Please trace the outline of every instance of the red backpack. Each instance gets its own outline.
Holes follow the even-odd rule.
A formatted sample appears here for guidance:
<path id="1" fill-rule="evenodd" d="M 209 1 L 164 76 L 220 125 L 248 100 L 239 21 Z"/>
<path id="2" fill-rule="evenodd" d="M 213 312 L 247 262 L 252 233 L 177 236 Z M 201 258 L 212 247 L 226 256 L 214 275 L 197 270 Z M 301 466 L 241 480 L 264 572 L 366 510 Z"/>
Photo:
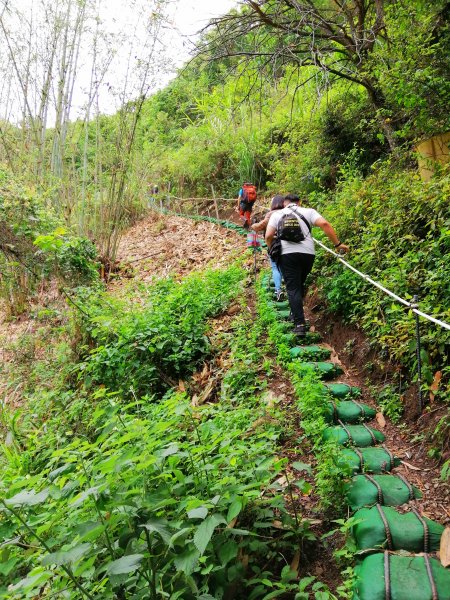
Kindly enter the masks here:
<path id="1" fill-rule="evenodd" d="M 257 199 L 257 193 L 256 186 L 250 183 L 244 183 L 242 187 L 243 192 L 242 196 L 242 200 L 252 203 Z"/>

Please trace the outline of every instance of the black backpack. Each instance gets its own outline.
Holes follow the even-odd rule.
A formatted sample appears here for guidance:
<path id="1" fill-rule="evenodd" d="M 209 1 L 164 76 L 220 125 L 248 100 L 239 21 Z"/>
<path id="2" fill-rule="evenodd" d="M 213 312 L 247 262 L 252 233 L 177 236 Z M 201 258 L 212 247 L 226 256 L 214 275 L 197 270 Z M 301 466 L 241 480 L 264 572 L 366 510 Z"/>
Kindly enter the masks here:
<path id="1" fill-rule="evenodd" d="M 288 207 L 290 211 L 290 214 L 283 214 L 278 222 L 276 235 L 277 239 L 290 242 L 299 243 L 305 240 L 305 235 L 301 226 L 300 218 L 307 226 L 309 234 L 311 233 L 311 227 L 305 217 L 292 208 Z"/>

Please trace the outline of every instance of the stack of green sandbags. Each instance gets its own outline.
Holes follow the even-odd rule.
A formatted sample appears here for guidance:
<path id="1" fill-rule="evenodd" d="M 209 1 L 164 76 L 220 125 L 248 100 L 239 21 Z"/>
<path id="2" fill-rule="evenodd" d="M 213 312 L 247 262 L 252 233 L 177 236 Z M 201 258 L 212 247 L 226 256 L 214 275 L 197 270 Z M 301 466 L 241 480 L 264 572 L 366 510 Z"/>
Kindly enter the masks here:
<path id="1" fill-rule="evenodd" d="M 332 351 L 328 349 L 321 346 L 313 345 L 308 346 L 300 346 L 294 347 L 290 349 L 290 354 L 291 358 L 295 359 L 306 360 L 324 360 L 329 359 Z"/>
<path id="2" fill-rule="evenodd" d="M 341 451 L 341 458 L 346 464 L 350 466 L 353 472 L 357 473 L 362 471 L 366 472 L 381 473 L 389 471 L 400 464 L 400 459 L 394 457 L 385 447 L 368 447 L 364 448 L 343 448 Z"/>
<path id="3" fill-rule="evenodd" d="M 323 436 L 325 440 L 333 440 L 342 445 L 351 444 L 362 448 L 372 446 L 385 440 L 384 434 L 372 428 L 362 425 L 350 425 L 346 426 L 338 425 L 339 426 L 329 427 L 324 430 Z"/>
<path id="4" fill-rule="evenodd" d="M 401 514 L 393 508 L 378 505 L 371 508 L 363 508 L 354 513 L 354 519 L 362 521 L 353 526 L 353 534 L 358 550 L 364 550 L 382 547 L 389 550 L 404 550 L 412 552 L 433 552 L 438 550 L 444 527 L 440 524 L 421 516 L 415 512 Z"/>
<path id="5" fill-rule="evenodd" d="M 333 398 L 343 399 L 349 396 L 354 396 L 360 394 L 360 389 L 356 387 L 351 386 L 347 384 L 336 382 L 338 383 L 328 383 L 323 385 L 324 392 L 329 392 Z"/>
<path id="6" fill-rule="evenodd" d="M 286 322 L 282 322 L 278 325 L 283 326 L 282 330 L 287 332 L 285 334 L 286 336 L 285 341 L 294 345 L 298 344 L 299 340 L 298 336 L 292 333 L 292 323 Z M 321 341 L 321 335 L 316 332 L 307 332 L 305 336 L 302 339 L 303 342 L 307 344 L 312 344 L 317 343 Z"/>
<path id="7" fill-rule="evenodd" d="M 281 318 L 279 319 L 290 320 L 290 316 L 291 314 L 289 309 L 279 309 L 281 310 L 277 310 L 277 315 Z"/>
<path id="8" fill-rule="evenodd" d="M 360 421 L 373 419 L 376 415 L 376 411 L 372 408 L 365 404 L 360 403 L 354 400 L 342 400 L 344 401 L 333 402 L 329 402 L 327 412 L 325 415 L 326 422 L 336 422 L 341 421 L 344 423 L 355 423 Z"/>
<path id="9" fill-rule="evenodd" d="M 292 333 L 293 325 L 292 321 L 279 321 L 278 326 L 281 331 L 289 336 L 289 341 L 294 345 L 299 344 L 299 337 Z M 312 332 L 308 331 L 305 336 L 301 338 L 301 341 L 307 344 L 311 344 L 316 343 L 321 341 L 321 335 L 317 332 Z"/>
<path id="10" fill-rule="evenodd" d="M 450 600 L 450 570 L 444 568 L 436 559 L 426 556 L 407 556 L 393 555 L 386 552 L 369 555 L 355 568 L 356 580 L 353 600 Z"/>
<path id="11" fill-rule="evenodd" d="M 286 300 L 287 301 L 271 302 L 271 306 L 277 310 L 277 311 L 286 310 L 290 308 L 289 306 L 289 302 Z"/>
<path id="12" fill-rule="evenodd" d="M 321 378 L 326 379 L 331 379 L 343 373 L 343 370 L 336 364 L 328 362 L 302 362 L 301 364 L 307 369 L 311 369 L 317 373 Z"/>
<path id="13" fill-rule="evenodd" d="M 347 486 L 347 500 L 352 510 L 377 504 L 388 506 L 397 506 L 422 496 L 419 490 L 398 475 L 365 475 L 356 475 Z"/>

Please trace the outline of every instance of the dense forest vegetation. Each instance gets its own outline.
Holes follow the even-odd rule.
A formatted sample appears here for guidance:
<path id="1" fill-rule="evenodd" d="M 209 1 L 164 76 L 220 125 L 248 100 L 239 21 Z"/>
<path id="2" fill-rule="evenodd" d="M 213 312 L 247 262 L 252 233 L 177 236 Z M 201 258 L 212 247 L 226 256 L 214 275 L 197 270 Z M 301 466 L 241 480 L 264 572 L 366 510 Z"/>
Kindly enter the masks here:
<path id="1" fill-rule="evenodd" d="M 63 0 L 56 5 L 44 1 L 46 12 L 38 26 L 19 8 L 1 8 L 3 117 L 0 123 L 0 293 L 5 322 L 31 318 L 38 332 L 7 342 L 16 363 L 0 366 L 2 444 L 0 498 L 0 598 L 313 598 L 351 598 L 351 574 L 333 591 L 297 566 L 289 553 L 293 544 L 303 551 L 318 542 L 313 520 L 292 512 L 293 494 L 310 495 L 310 464 L 294 463 L 305 478 L 288 485 L 289 499 L 273 483 L 274 477 L 288 477 L 285 458 L 277 457 L 278 446 L 293 433 L 282 430 L 279 406 L 271 409 L 257 399 L 268 391 L 266 381 L 276 368 L 291 369 L 297 398 L 303 398 L 303 425 L 307 436 L 323 431 L 323 413 L 315 415 L 321 385 L 290 362 L 286 339 L 259 284 L 254 317 L 235 315 L 228 331 L 215 331 L 210 322 L 233 304 L 245 307 L 246 262 L 237 252 L 227 269 L 206 269 L 181 278 L 175 273 L 149 285 L 137 284 L 117 295 L 106 289 L 123 232 L 147 213 L 151 186 L 158 184 L 161 198 L 235 198 L 244 179 L 257 183 L 262 208 L 274 193 L 294 192 L 331 221 L 351 251 L 350 263 L 408 301 L 418 294 L 421 311 L 450 323 L 450 170 L 444 159 L 425 162 L 419 148 L 426 139 L 443 139 L 450 130 L 450 3 L 445 0 L 248 1 L 204 29 L 191 59 L 168 85 L 149 95 L 163 68 L 159 40 L 166 23 L 166 2 L 158 0 L 142 11 L 146 39 L 138 49 L 131 44 L 126 85 L 115 90 L 119 109 L 110 116 L 98 110 L 100 82 L 116 85 L 108 68 L 117 50 L 102 28 L 94 2 Z M 320 252 L 313 273 L 313 290 L 329 315 L 361 330 L 377 354 L 376 370 L 388 365 L 380 405 L 388 416 L 398 419 L 417 368 L 414 315 Z M 450 331 L 422 322 L 423 394 L 442 408 L 426 437 L 445 479 L 449 475 Z M 315 448 L 323 458 L 316 474 L 321 508 L 342 510 L 342 479 L 347 474 L 332 458 L 335 447 Z M 190 400 L 196 385 L 185 383 L 213 356 L 222 374 L 216 403 L 199 408 Z M 93 47 L 89 92 L 82 118 L 69 118 L 81 46 Z M 19 118 L 10 118 L 14 89 L 20 96 Z M 341 551 L 339 566 L 346 569 L 351 552 L 347 543 Z M 6 401 L 20 398 L 21 412 Z M 23 43 L 20 23 L 25 23 L 27 43 Z"/>

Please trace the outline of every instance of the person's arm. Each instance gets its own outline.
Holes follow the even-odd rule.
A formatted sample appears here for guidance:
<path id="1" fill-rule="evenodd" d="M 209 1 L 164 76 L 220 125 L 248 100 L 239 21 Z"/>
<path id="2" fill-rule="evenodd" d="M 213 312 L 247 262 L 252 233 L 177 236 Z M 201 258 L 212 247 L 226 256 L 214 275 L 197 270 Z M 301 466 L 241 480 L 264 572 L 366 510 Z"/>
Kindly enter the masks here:
<path id="1" fill-rule="evenodd" d="M 267 227 L 271 215 L 271 211 L 270 211 L 265 215 L 264 219 L 259 222 L 252 224 L 251 227 L 254 231 L 259 232 L 264 231 Z"/>
<path id="2" fill-rule="evenodd" d="M 241 191 L 242 190 L 240 190 L 238 195 L 236 208 L 235 209 L 236 212 L 239 212 L 240 210 Z"/>
<path id="3" fill-rule="evenodd" d="M 266 243 L 269 248 L 271 247 L 276 231 L 276 228 L 272 226 L 268 225 L 266 229 L 265 238 Z"/>
<path id="4" fill-rule="evenodd" d="M 336 250 L 346 253 L 349 251 L 349 247 L 341 242 L 338 237 L 333 227 L 327 220 L 320 216 L 312 225 L 320 227 L 331 242 Z"/>

